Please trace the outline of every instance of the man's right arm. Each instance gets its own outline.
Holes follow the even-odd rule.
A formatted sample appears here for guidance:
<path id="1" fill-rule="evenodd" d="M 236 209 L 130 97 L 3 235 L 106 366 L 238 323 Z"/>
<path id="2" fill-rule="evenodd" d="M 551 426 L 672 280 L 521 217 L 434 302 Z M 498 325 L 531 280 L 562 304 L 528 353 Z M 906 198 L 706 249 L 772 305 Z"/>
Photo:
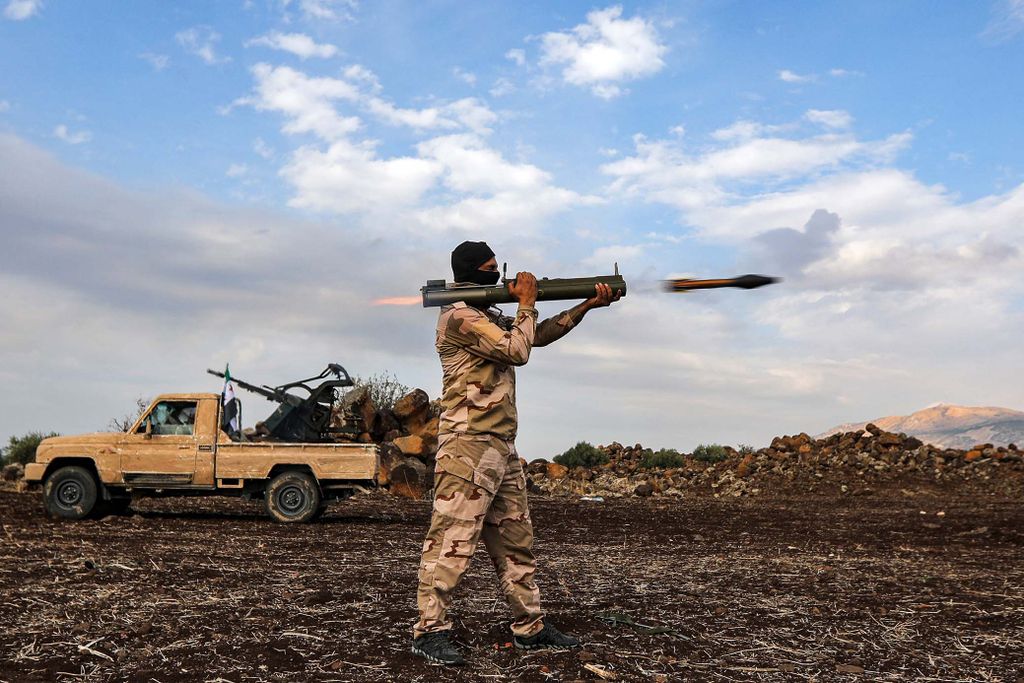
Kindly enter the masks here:
<path id="1" fill-rule="evenodd" d="M 494 323 L 482 312 L 472 307 L 462 307 L 453 309 L 444 329 L 444 339 L 475 355 L 506 364 L 518 366 L 524 365 L 528 361 L 535 335 L 537 312 L 535 308 L 520 305 L 510 330 L 506 331 Z"/>
<path id="2" fill-rule="evenodd" d="M 507 332 L 495 324 L 484 314 L 475 308 L 467 306 L 454 309 L 445 329 L 445 338 L 473 354 L 495 361 L 517 366 L 524 365 L 528 360 L 535 337 L 538 312 L 534 306 L 537 294 L 536 278 L 530 273 L 521 271 L 509 286 L 509 291 L 520 303 L 511 329 Z"/>

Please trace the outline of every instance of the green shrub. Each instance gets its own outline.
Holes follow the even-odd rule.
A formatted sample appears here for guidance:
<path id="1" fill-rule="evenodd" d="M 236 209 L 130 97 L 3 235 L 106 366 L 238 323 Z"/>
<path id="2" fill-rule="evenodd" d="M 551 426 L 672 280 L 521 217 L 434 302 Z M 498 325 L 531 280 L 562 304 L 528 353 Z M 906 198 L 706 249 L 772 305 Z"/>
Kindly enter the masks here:
<path id="1" fill-rule="evenodd" d="M 753 454 L 757 451 L 754 447 L 748 444 L 739 444 L 737 450 L 740 455 L 748 455 Z"/>
<path id="2" fill-rule="evenodd" d="M 646 449 L 640 464 L 641 467 L 649 469 L 658 468 L 675 468 L 682 467 L 685 463 L 685 456 L 674 449 L 661 449 L 657 451 Z"/>
<path id="3" fill-rule="evenodd" d="M 32 432 L 20 437 L 11 436 L 7 446 L 3 451 L 3 463 L 7 464 L 14 463 L 19 463 L 24 465 L 32 462 L 34 458 L 36 449 L 42 440 L 54 436 L 60 436 L 54 432 L 47 434 L 39 432 Z"/>
<path id="4" fill-rule="evenodd" d="M 587 442 L 582 441 L 554 458 L 554 462 L 570 468 L 575 467 L 595 467 L 608 462 L 608 456 L 598 448 Z"/>
<path id="5" fill-rule="evenodd" d="M 727 452 L 724 447 L 718 444 L 700 444 L 693 450 L 693 458 L 705 462 L 713 463 L 725 460 L 727 456 Z"/>

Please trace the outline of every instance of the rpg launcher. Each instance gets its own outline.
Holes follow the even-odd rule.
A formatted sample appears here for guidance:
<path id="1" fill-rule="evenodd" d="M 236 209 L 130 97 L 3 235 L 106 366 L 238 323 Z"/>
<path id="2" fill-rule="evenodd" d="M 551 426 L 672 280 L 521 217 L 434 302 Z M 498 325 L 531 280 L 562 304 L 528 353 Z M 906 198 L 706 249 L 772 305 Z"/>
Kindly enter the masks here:
<path id="1" fill-rule="evenodd" d="M 515 279 L 503 278 L 502 283 L 488 286 L 472 285 L 460 285 L 442 280 L 429 280 L 421 290 L 424 307 L 435 307 L 448 305 L 460 301 L 473 305 L 489 305 L 515 302 L 508 285 L 515 283 Z M 599 283 L 607 284 L 613 293 L 618 292 L 625 297 L 627 290 L 626 283 L 615 265 L 614 274 L 580 278 L 542 278 L 537 280 L 537 301 L 588 299 L 595 295 L 595 285 Z M 749 274 L 738 277 L 723 279 L 672 279 L 664 282 L 665 291 L 680 292 L 702 289 L 730 288 L 752 289 L 779 282 L 779 278 L 753 274 Z"/>
<path id="2" fill-rule="evenodd" d="M 463 286 L 441 280 L 428 280 L 425 286 L 421 288 L 424 307 L 444 306 L 460 301 L 473 305 L 490 305 L 508 303 L 516 301 L 509 291 L 509 285 L 515 283 L 515 279 L 504 278 L 500 284 L 485 286 Z M 569 300 L 586 299 L 595 296 L 595 285 L 602 283 L 609 285 L 613 294 L 618 292 L 625 297 L 627 289 L 625 279 L 618 273 L 617 264 L 612 275 L 578 278 L 537 278 L 537 301 Z"/>

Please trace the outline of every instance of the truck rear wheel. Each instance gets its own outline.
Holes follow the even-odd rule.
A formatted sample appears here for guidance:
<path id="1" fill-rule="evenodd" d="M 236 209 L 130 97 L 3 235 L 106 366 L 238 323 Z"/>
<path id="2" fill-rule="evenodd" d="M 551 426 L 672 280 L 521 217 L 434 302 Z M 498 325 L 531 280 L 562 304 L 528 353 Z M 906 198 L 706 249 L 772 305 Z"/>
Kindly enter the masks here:
<path id="1" fill-rule="evenodd" d="M 276 476 L 267 484 L 265 502 L 268 513 L 275 521 L 286 523 L 301 523 L 308 522 L 315 518 L 320 510 L 321 502 L 321 494 L 316 481 L 310 474 L 298 471 L 287 471 Z"/>
<path id="2" fill-rule="evenodd" d="M 80 519 L 90 514 L 96 506 L 98 491 L 96 480 L 88 470 L 78 466 L 65 466 L 52 473 L 46 480 L 44 487 L 44 501 L 47 513 L 52 517 L 67 519 Z"/>

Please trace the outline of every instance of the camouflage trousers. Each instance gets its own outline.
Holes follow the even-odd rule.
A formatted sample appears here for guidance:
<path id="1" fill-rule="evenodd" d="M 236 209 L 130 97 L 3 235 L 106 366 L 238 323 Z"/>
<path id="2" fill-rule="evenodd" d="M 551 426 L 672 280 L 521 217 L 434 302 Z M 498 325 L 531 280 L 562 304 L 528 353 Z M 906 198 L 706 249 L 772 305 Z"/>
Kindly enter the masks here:
<path id="1" fill-rule="evenodd" d="M 481 537 L 498 575 L 499 583 L 513 613 L 512 632 L 521 636 L 533 635 L 543 627 L 539 590 L 534 580 L 536 562 L 532 552 L 533 530 L 527 503 L 525 474 L 513 442 L 481 435 L 448 434 L 441 437 L 436 460 L 433 517 L 422 549 L 417 597 L 419 619 L 414 628 L 414 636 L 453 628 L 447 612 L 452 594 L 469 565 Z"/>

